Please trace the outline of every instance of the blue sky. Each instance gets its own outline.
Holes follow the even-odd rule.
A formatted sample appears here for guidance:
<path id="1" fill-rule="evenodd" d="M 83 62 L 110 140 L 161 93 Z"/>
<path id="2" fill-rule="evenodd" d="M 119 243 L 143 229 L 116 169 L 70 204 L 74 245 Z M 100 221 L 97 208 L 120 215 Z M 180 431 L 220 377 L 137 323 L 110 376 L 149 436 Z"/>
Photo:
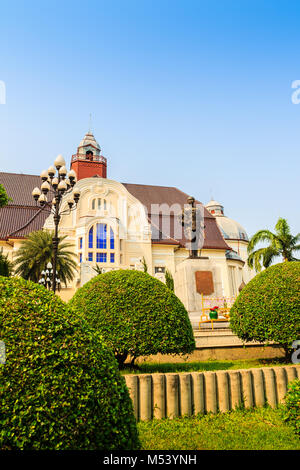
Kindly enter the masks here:
<path id="1" fill-rule="evenodd" d="M 298 1 L 157 0 L 11 1 L 0 5 L 0 79 L 6 83 L 6 104 L 0 104 L 0 168 L 4 171 L 38 174 L 52 163 L 58 153 L 62 153 L 68 162 L 89 126 L 89 114 L 92 113 L 92 129 L 108 161 L 108 177 L 122 182 L 176 186 L 206 204 L 212 196 L 224 204 L 226 214 L 244 225 L 250 236 L 260 228 L 273 229 L 278 217 L 286 217 L 295 233 L 300 231 L 299 202 L 300 106 L 292 103 L 292 82 L 300 78 L 299 46 L 300 42 L 300 5 Z"/>

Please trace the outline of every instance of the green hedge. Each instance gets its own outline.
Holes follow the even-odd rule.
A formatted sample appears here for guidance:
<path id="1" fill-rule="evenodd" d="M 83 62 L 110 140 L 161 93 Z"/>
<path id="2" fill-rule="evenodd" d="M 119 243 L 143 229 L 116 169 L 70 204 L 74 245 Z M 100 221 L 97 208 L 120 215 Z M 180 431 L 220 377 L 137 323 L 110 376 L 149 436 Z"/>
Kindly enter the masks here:
<path id="1" fill-rule="evenodd" d="M 261 273 L 255 276 L 243 289 L 239 295 L 230 311 L 230 325 L 234 333 L 245 341 L 274 342 L 279 344 L 285 349 L 287 357 L 290 355 L 292 342 L 297 339 L 300 333 L 300 262 L 285 262 L 273 266 L 266 269 Z"/>
<path id="2" fill-rule="evenodd" d="M 186 310 L 181 302 L 165 284 L 146 273 L 132 270 L 120 270 L 109 272 L 95 277 L 76 292 L 70 303 L 71 308 L 76 312 L 83 315 L 92 327 L 96 328 L 103 336 L 105 341 L 112 347 L 121 367 L 129 354 L 132 358 L 160 353 L 165 354 L 191 353 L 195 348 L 195 344 L 192 327 Z"/>
<path id="3" fill-rule="evenodd" d="M 300 379 L 296 379 L 288 384 L 288 391 L 285 398 L 285 405 L 284 418 L 288 423 L 292 425 L 296 433 L 300 435 Z"/>
<path id="4" fill-rule="evenodd" d="M 119 373 L 117 363 L 111 351 L 107 349 L 98 333 L 90 330 L 83 321 L 70 313 L 66 305 L 56 296 L 41 286 L 19 278 L 6 279 L 0 276 L 0 339 L 6 343 L 6 363 L 0 366 L 0 449 L 134 449 L 139 447 L 136 425 L 128 392 L 124 380 Z"/>

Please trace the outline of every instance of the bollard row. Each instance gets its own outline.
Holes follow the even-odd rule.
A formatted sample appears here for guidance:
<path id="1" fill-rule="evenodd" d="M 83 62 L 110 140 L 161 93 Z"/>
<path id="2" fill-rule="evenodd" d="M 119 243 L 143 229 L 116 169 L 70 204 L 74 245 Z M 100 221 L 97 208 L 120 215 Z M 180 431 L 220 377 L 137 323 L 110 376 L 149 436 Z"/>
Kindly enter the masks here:
<path id="1" fill-rule="evenodd" d="M 293 366 L 223 371 L 207 372 L 152 374 L 142 375 L 124 375 L 132 402 L 134 413 L 137 420 L 145 421 L 153 419 L 174 418 L 181 416 L 190 416 L 198 414 L 213 413 L 230 411 L 242 406 L 246 408 L 260 407 L 266 404 L 275 407 L 284 400 L 287 390 L 288 383 L 296 378 L 300 378 L 300 365 Z"/>

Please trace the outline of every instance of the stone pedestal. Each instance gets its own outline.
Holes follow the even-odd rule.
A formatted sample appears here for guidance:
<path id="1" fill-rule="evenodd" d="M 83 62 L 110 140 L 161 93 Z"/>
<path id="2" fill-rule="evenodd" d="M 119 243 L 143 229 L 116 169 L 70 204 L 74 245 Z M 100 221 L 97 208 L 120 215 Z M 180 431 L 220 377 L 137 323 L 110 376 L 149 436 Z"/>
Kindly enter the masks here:
<path id="1" fill-rule="evenodd" d="M 177 265 L 174 280 L 175 293 L 180 299 L 189 313 L 190 318 L 192 322 L 196 319 L 199 321 L 202 310 L 202 298 L 199 284 L 197 292 L 196 277 L 196 272 L 206 272 L 208 280 L 212 278 L 212 289 L 209 289 L 209 281 L 207 284 L 206 288 L 208 288 L 207 292 L 203 292 L 204 296 L 215 298 L 224 296 L 222 284 L 222 277 L 221 266 L 217 265 L 214 260 L 207 258 L 188 258 Z"/>

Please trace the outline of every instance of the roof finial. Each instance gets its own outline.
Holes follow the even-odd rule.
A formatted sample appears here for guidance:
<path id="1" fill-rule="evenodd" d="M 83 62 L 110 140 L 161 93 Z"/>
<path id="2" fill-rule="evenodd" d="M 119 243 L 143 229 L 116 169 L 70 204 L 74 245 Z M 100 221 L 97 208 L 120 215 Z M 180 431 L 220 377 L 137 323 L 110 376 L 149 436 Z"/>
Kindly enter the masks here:
<path id="1" fill-rule="evenodd" d="M 88 133 L 90 134 L 92 131 L 92 115 L 90 112 L 89 117 L 89 129 Z"/>

